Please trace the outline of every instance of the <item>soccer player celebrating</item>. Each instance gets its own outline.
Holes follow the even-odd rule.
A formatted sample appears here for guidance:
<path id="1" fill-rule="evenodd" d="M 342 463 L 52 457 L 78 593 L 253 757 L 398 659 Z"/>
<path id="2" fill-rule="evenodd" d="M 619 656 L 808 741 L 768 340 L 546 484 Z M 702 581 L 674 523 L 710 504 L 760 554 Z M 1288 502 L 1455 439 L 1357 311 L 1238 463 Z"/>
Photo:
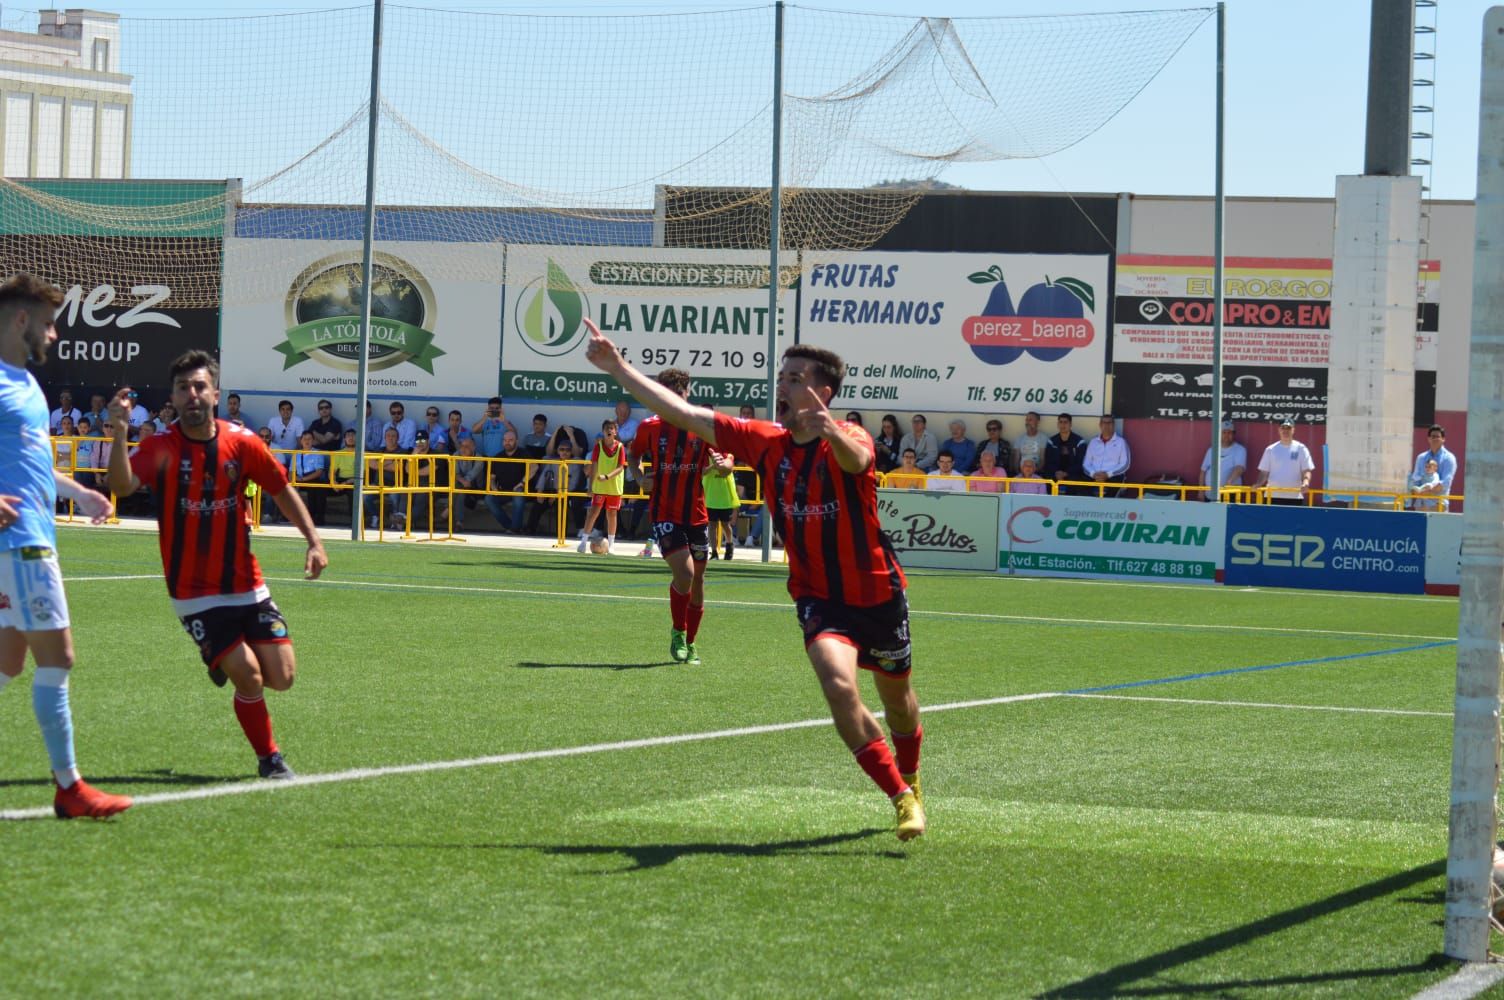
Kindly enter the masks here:
<path id="1" fill-rule="evenodd" d="M 862 768 L 896 806 L 898 838 L 905 841 L 924 834 L 926 824 L 918 778 L 921 731 L 918 702 L 910 684 L 911 661 L 905 576 L 878 521 L 873 441 L 859 425 L 836 422 L 827 407 L 839 390 L 846 367 L 835 353 L 806 344 L 786 349 L 777 382 L 777 405 L 782 424 L 727 416 L 695 405 L 634 369 L 588 319 L 591 335 L 586 356 L 668 424 L 738 456 L 762 475 L 766 500 L 786 546 L 790 570 L 788 586 L 804 633 L 806 649 L 839 734 Z M 857 668 L 871 670 L 885 710 L 897 755 L 891 754 L 876 718 L 859 698 Z"/>
<path id="2" fill-rule="evenodd" d="M 204 351 L 189 351 L 170 367 L 171 398 L 180 418 L 167 432 L 149 437 L 128 459 L 125 435 L 130 389 L 121 389 L 109 403 L 116 438 L 109 465 L 109 484 L 117 495 L 130 495 L 144 483 L 156 494 L 160 550 L 172 604 L 189 636 L 197 643 L 212 680 L 222 686 L 228 678 L 236 688 L 232 707 L 257 757 L 261 778 L 290 779 L 295 776 L 278 750 L 263 690 L 287 691 L 295 679 L 295 658 L 285 619 L 272 599 L 250 547 L 250 523 L 244 508 L 246 479 L 259 487 L 308 541 L 304 575 L 315 580 L 327 565 L 327 555 L 309 513 L 278 462 L 254 433 L 214 417 L 219 395 L 217 362 Z"/>
<path id="3" fill-rule="evenodd" d="M 711 458 L 705 439 L 656 415 L 641 421 L 629 451 L 628 463 L 641 488 L 650 492 L 649 510 L 652 537 L 673 574 L 669 590 L 671 617 L 670 655 L 675 661 L 700 664 L 695 642 L 704 611 L 703 581 L 708 557 L 709 518 L 704 499 L 702 476 Z M 689 396 L 690 376 L 679 368 L 667 368 L 657 375 L 657 384 L 683 402 Z M 652 456 L 652 472 L 643 471 L 642 456 Z"/>
<path id="4" fill-rule="evenodd" d="M 54 515 L 58 495 L 71 499 L 96 525 L 114 513 L 110 500 L 54 469 L 45 396 L 25 365 L 45 363 L 49 348 L 57 338 L 53 317 L 63 301 L 61 290 L 29 274 L 17 274 L 0 285 L 0 439 L 6 443 L 0 449 L 0 690 L 22 673 L 29 648 L 35 662 L 32 686 L 32 705 L 46 747 L 55 784 L 54 809 L 58 818 L 107 818 L 130 807 L 131 798 L 104 793 L 84 783 L 76 766 L 68 686 L 74 656 L 66 597 L 56 551 Z"/>

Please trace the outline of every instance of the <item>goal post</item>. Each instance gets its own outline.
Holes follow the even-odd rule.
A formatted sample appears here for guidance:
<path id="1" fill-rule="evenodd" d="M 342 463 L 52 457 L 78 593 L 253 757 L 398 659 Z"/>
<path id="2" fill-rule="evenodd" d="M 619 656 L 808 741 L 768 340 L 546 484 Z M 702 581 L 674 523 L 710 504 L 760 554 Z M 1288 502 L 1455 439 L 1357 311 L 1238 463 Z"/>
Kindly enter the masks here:
<path id="1" fill-rule="evenodd" d="M 1504 7 L 1493 7 L 1484 15 L 1474 270 L 1468 405 L 1468 498 L 1464 515 L 1445 911 L 1444 953 L 1455 959 L 1479 963 L 1488 959 L 1491 928 L 1492 873 L 1497 834 L 1500 728 L 1501 623 L 1504 619 L 1504 286 L 1498 278 L 1504 271 Z"/>

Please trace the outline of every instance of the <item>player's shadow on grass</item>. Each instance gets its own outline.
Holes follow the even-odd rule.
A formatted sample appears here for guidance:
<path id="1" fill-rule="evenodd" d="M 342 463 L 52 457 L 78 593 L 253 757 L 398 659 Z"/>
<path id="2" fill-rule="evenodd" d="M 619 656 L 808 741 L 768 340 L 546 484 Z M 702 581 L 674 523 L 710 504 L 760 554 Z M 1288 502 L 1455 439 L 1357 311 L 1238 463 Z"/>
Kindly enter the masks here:
<path id="1" fill-rule="evenodd" d="M 1300 906 L 1130 962 L 1038 995 L 1043 1000 L 1095 997 L 1144 997 L 1199 994 L 1219 995 L 1233 991 L 1384 979 L 1400 974 L 1428 972 L 1455 967 L 1455 963 L 1438 953 L 1408 965 L 1337 969 L 1248 980 L 1179 981 L 1172 970 L 1248 944 L 1259 939 L 1381 899 L 1443 875 L 1447 864 L 1442 859 Z M 1421 900 L 1403 897 L 1395 901 L 1413 904 Z"/>
<path id="2" fill-rule="evenodd" d="M 435 849 L 534 851 L 551 856 L 621 856 L 632 863 L 627 867 L 604 869 L 580 873 L 602 875 L 622 874 L 663 867 L 685 857 L 706 856 L 768 858 L 790 855 L 813 856 L 855 856 L 854 852 L 832 849 L 843 845 L 893 831 L 880 828 L 869 828 L 853 832 L 812 838 L 761 843 L 696 842 L 678 843 L 589 845 L 533 844 L 415 844 L 393 845 L 340 845 L 353 848 L 369 846 L 388 847 L 396 846 Z M 878 850 L 876 856 L 903 860 L 908 857 L 904 851 Z M 869 852 L 860 852 L 863 857 L 874 856 Z"/>
<path id="3" fill-rule="evenodd" d="M 98 785 L 122 784 L 184 786 L 192 786 L 229 783 L 249 779 L 246 774 L 224 775 L 205 775 L 175 772 L 168 769 L 154 769 L 133 774 L 111 775 L 89 775 L 87 780 Z M 53 781 L 47 778 L 0 780 L 0 787 L 52 786 Z"/>
<path id="4" fill-rule="evenodd" d="M 664 661 L 637 663 L 619 663 L 615 662 L 605 663 L 555 662 L 527 661 L 518 662 L 515 666 L 521 669 L 585 669 L 618 671 L 651 669 L 683 665 L 673 660 Z"/>

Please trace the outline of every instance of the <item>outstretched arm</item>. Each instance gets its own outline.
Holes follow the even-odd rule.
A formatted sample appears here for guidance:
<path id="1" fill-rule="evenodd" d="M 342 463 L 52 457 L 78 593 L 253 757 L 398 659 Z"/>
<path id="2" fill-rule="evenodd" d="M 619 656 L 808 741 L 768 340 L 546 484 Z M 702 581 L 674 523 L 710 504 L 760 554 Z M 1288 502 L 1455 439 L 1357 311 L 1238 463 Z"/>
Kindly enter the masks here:
<path id="1" fill-rule="evenodd" d="M 79 483 L 75 480 L 59 471 L 54 470 L 57 492 L 60 497 L 73 501 L 84 514 L 89 517 L 93 524 L 103 524 L 114 512 L 113 505 L 108 497 Z"/>
<path id="2" fill-rule="evenodd" d="M 603 335 L 596 324 L 588 318 L 584 322 L 591 335 L 585 356 L 593 365 L 614 378 L 635 398 L 651 411 L 672 425 L 695 434 L 713 446 L 715 442 L 714 412 L 708 408 L 696 406 L 642 373 L 625 361 L 617 347 Z"/>

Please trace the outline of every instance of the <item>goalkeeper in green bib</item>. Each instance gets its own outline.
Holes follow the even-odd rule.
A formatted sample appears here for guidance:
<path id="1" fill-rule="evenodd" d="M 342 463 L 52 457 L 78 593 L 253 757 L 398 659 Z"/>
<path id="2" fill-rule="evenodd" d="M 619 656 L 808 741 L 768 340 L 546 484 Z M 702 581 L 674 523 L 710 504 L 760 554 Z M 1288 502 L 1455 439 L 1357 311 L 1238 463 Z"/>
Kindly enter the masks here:
<path id="1" fill-rule="evenodd" d="M 579 535 L 578 553 L 588 552 L 592 531 L 601 511 L 605 510 L 605 552 L 609 553 L 615 539 L 618 516 L 623 497 L 626 465 L 626 448 L 617 438 L 618 425 L 615 420 L 607 419 L 602 423 L 602 435 L 596 442 L 589 456 L 592 495 L 590 509 Z"/>

